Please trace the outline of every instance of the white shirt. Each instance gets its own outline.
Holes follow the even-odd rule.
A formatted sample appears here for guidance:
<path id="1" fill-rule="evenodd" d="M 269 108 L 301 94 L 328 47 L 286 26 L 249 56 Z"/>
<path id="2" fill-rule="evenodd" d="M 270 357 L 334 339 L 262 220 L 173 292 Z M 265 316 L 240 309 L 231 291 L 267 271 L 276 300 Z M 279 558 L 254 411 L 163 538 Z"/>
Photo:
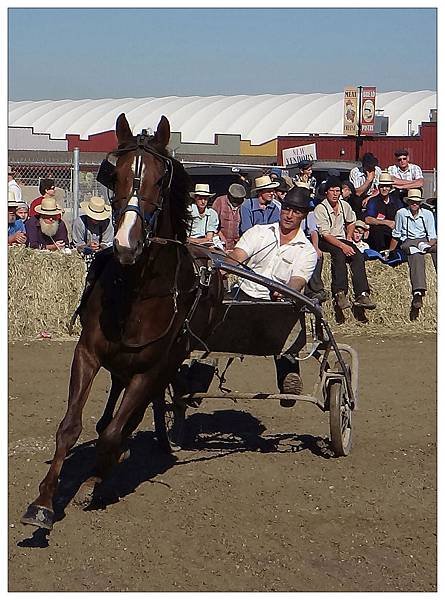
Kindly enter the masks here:
<path id="1" fill-rule="evenodd" d="M 357 220 L 356 217 L 349 203 L 341 199 L 338 202 L 338 211 L 337 215 L 327 198 L 315 207 L 314 212 L 317 222 L 320 235 L 329 234 L 339 239 L 347 239 L 347 225 Z"/>
<path id="2" fill-rule="evenodd" d="M 349 180 L 354 186 L 356 190 L 363 185 L 366 181 L 366 174 L 361 167 L 355 167 L 350 171 Z M 379 178 L 382 172 L 380 167 L 376 166 L 374 178 L 366 194 L 371 195 L 374 190 L 378 189 Z"/>
<path id="3" fill-rule="evenodd" d="M 22 192 L 20 187 L 14 179 L 10 180 L 12 181 L 8 181 L 8 192 L 12 192 L 14 194 L 14 198 L 16 202 L 21 202 L 22 200 Z"/>
<path id="4" fill-rule="evenodd" d="M 244 250 L 249 257 L 246 261 L 247 265 L 256 273 L 269 278 L 274 281 L 288 285 L 292 277 L 300 277 L 308 282 L 315 268 L 317 260 L 317 255 L 314 248 L 301 228 L 293 239 L 289 243 L 280 245 L 280 238 L 279 223 L 256 225 L 246 231 L 234 247 Z M 252 297 L 270 300 L 270 291 L 264 286 L 242 279 L 239 287 L 247 294 Z"/>
<path id="5" fill-rule="evenodd" d="M 418 179 L 423 178 L 423 173 L 420 167 L 417 165 L 409 163 L 408 168 L 404 171 L 397 165 L 392 165 L 388 167 L 388 173 L 394 177 L 407 181 L 413 181 Z"/>
<path id="6" fill-rule="evenodd" d="M 210 232 L 216 233 L 218 231 L 219 223 L 219 218 L 217 213 L 213 208 L 206 207 L 202 215 L 200 214 L 197 205 L 193 203 L 192 205 L 188 207 L 189 217 L 191 221 L 189 237 L 205 237 Z"/>

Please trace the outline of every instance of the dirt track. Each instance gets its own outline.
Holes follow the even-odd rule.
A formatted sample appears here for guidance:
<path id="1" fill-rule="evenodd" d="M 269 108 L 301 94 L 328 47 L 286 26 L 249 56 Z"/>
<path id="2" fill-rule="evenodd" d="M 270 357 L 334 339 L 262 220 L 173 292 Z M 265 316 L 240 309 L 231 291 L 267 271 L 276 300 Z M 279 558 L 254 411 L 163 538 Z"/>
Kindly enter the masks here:
<path id="1" fill-rule="evenodd" d="M 332 459 L 327 448 L 328 417 L 312 405 L 286 409 L 273 402 L 208 403 L 190 414 L 189 433 L 196 439 L 190 450 L 178 452 L 176 459 L 160 453 L 152 431 L 151 409 L 131 443 L 131 457 L 117 469 L 109 485 L 114 496 L 104 510 L 84 511 L 68 503 L 65 517 L 56 523 L 50 536 L 20 524 L 20 515 L 37 494 L 38 484 L 49 466 L 44 463 L 53 456 L 55 430 L 64 413 L 73 343 L 50 342 L 10 344 L 9 399 L 9 591 L 436 591 L 436 352 L 434 336 L 345 340 L 360 352 L 360 408 L 354 415 L 354 446 L 349 458 Z M 94 425 L 103 407 L 109 377 L 102 371 L 97 378 L 84 412 L 84 431 L 62 472 L 59 511 L 72 496 L 93 460 Z M 273 364 L 268 359 L 248 360 L 233 371 L 234 388 L 244 379 L 244 391 L 273 391 Z"/>

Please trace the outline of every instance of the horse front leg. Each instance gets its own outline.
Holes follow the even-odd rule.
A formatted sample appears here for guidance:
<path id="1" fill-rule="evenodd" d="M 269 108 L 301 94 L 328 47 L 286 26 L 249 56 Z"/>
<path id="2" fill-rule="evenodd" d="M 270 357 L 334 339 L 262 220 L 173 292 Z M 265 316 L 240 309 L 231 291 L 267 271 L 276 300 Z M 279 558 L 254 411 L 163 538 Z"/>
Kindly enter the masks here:
<path id="1" fill-rule="evenodd" d="M 96 425 L 96 432 L 100 435 L 106 428 L 112 420 L 117 401 L 121 393 L 125 386 L 117 379 L 111 374 L 111 379 L 112 383 L 109 395 L 106 406 L 104 412 L 102 416 L 99 420 Z"/>
<path id="2" fill-rule="evenodd" d="M 48 473 L 39 486 L 39 496 L 28 507 L 21 519 L 22 523 L 29 524 L 51 530 L 53 526 L 54 518 L 53 501 L 57 488 L 59 476 L 68 451 L 73 447 L 80 435 L 82 428 L 82 412 L 92 385 L 94 378 L 98 371 L 100 366 L 96 356 L 93 356 L 89 350 L 79 342 L 75 350 L 71 370 L 67 411 L 57 430 L 56 439 L 56 449 Z"/>

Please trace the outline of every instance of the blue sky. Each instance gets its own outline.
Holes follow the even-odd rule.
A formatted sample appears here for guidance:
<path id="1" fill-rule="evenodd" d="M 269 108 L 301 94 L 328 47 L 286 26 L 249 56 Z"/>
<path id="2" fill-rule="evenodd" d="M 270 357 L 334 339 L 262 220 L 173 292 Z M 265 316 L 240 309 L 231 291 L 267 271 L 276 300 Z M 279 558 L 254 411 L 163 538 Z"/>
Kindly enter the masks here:
<path id="1" fill-rule="evenodd" d="M 111 98 L 186 95 L 341 92 L 345 85 L 376 85 L 379 91 L 436 89 L 436 10 L 432 8 L 361 9 L 355 8 L 316 9 L 206 8 L 162 9 L 10 8 L 8 12 L 9 57 L 9 100 Z"/>

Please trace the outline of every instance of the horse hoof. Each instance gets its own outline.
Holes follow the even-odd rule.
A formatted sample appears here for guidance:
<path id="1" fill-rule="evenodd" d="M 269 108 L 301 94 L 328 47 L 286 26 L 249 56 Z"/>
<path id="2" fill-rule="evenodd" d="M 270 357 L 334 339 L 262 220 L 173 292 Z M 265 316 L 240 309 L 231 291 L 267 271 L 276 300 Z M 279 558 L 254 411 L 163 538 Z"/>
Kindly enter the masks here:
<path id="1" fill-rule="evenodd" d="M 54 518 L 54 511 L 42 506 L 30 504 L 21 519 L 21 523 L 31 525 L 49 530 L 52 530 L 53 526 Z"/>
<path id="2" fill-rule="evenodd" d="M 96 482 L 88 482 L 83 483 L 75 495 L 73 499 L 73 505 L 80 507 L 85 507 L 91 504 L 93 498 Z"/>

